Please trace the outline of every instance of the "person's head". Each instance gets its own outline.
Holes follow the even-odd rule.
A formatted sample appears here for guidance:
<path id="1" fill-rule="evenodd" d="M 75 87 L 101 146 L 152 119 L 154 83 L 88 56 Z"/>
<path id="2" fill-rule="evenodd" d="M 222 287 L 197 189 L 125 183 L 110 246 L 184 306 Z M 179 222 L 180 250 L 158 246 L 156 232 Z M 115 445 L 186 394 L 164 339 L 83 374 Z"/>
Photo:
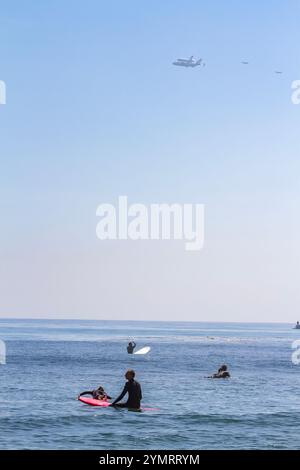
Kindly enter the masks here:
<path id="1" fill-rule="evenodd" d="M 224 364 L 220 367 L 219 371 L 223 371 L 221 372 L 226 371 L 227 371 L 227 366 L 228 365 Z"/>
<path id="2" fill-rule="evenodd" d="M 104 388 L 101 386 L 100 385 L 97 389 L 98 392 L 100 393 L 104 393 Z"/>
<path id="3" fill-rule="evenodd" d="M 132 342 L 128 342 L 130 343 L 127 345 L 132 346 Z"/>
<path id="4" fill-rule="evenodd" d="M 130 369 L 128 370 L 127 370 L 125 374 L 125 378 L 128 380 L 134 379 L 135 375 L 135 371 L 131 369 Z"/>

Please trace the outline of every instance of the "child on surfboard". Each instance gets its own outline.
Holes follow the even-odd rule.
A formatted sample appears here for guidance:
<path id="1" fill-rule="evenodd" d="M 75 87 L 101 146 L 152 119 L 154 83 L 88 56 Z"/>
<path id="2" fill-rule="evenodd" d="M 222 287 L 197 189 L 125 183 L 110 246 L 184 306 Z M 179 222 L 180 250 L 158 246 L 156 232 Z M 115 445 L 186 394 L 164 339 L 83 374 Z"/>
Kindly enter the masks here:
<path id="1" fill-rule="evenodd" d="M 91 391 L 85 391 L 79 394 L 78 398 L 84 395 L 92 395 L 93 398 L 99 400 L 107 401 L 107 400 L 112 398 L 107 394 L 102 386 L 100 386 L 96 389 Z"/>

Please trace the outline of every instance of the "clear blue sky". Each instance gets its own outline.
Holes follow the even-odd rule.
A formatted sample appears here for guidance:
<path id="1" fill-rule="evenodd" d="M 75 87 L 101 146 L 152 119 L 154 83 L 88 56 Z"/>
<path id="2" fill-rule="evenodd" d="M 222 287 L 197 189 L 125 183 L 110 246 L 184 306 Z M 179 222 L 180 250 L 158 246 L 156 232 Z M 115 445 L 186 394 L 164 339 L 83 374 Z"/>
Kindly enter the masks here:
<path id="1" fill-rule="evenodd" d="M 294 321 L 300 316 L 299 271 L 299 141 L 300 107 L 291 104 L 291 82 L 300 78 L 299 29 L 300 6 L 297 0 L 242 1 L 111 1 L 17 1 L 1 2 L 0 35 L 0 78 L 7 84 L 7 104 L 0 107 L 0 198 L 1 220 L 0 245 L 0 316 L 61 317 L 124 319 L 167 319 L 259 321 Z M 131 202 L 197 202 L 206 204 L 206 243 L 202 253 L 186 253 L 181 242 L 101 242 L 95 238 L 96 206 L 102 202 L 114 202 L 125 193 Z M 173 59 L 191 56 L 204 57 L 206 68 L 186 69 L 172 66 Z M 249 60 L 249 66 L 242 66 L 241 60 Z M 275 75 L 274 70 L 283 70 L 283 75 Z"/>

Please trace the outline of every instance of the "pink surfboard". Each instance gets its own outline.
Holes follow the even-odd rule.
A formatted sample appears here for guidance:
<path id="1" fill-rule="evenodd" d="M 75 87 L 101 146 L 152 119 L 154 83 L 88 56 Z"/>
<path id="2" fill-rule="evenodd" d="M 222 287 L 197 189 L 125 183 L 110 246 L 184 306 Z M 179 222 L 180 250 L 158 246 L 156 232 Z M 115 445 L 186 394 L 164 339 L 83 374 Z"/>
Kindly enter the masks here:
<path id="1" fill-rule="evenodd" d="M 110 402 L 102 400 L 99 400 L 82 396 L 83 397 L 79 397 L 79 401 L 80 401 L 85 404 L 86 404 L 93 406 L 108 407 L 112 404 Z M 158 411 L 160 410 L 156 408 L 142 407 L 139 411 Z"/>
<path id="2" fill-rule="evenodd" d="M 90 398 L 82 396 L 83 397 L 79 397 L 79 401 L 80 401 L 84 403 L 92 406 L 96 406 L 107 407 L 111 405 L 111 403 L 107 401 L 103 400 L 93 399 L 95 398 Z"/>

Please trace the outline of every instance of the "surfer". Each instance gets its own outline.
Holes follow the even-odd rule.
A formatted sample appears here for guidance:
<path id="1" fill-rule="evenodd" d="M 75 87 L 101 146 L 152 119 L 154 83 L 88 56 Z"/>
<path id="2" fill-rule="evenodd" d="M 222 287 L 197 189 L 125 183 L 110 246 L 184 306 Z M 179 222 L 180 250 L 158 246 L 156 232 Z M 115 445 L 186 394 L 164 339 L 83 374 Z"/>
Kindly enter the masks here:
<path id="1" fill-rule="evenodd" d="M 125 373 L 125 377 L 127 381 L 125 385 L 121 394 L 113 401 L 112 406 L 120 407 L 124 407 L 137 410 L 140 410 L 140 403 L 142 399 L 142 393 L 140 384 L 135 380 L 135 371 L 130 369 Z M 128 397 L 127 402 L 123 403 L 118 403 L 126 394 L 128 392 Z"/>
<path id="2" fill-rule="evenodd" d="M 96 389 L 91 391 L 85 391 L 79 394 L 78 398 L 84 395 L 92 395 L 93 398 L 99 400 L 107 400 L 112 398 L 107 394 L 102 386 L 100 386 Z"/>
<path id="3" fill-rule="evenodd" d="M 136 346 L 136 344 L 133 340 L 133 342 L 129 342 L 128 347 L 127 345 L 127 350 L 128 354 L 133 354 L 133 352 Z"/>
<path id="4" fill-rule="evenodd" d="M 223 378 L 230 378 L 230 374 L 228 370 L 226 363 L 219 368 L 217 373 L 210 377 L 207 378 L 218 378 L 216 379 Z"/>

